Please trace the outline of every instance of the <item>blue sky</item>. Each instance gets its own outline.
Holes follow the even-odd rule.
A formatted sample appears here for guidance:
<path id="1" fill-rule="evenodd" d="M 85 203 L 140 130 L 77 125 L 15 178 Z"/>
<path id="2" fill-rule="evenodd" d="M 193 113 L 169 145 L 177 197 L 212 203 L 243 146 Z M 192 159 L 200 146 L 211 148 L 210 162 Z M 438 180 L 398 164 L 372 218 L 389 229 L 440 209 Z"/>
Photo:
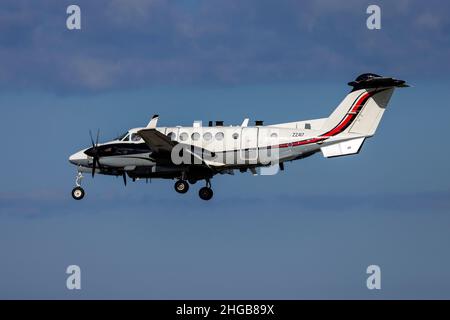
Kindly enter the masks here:
<path id="1" fill-rule="evenodd" d="M 450 257 L 448 253 L 450 217 L 448 151 L 445 139 L 449 121 L 449 25 L 446 15 L 450 6 L 440 1 L 377 1 L 382 9 L 382 30 L 370 32 L 365 26 L 367 1 L 130 1 L 78 1 L 82 11 L 82 31 L 65 30 L 66 8 L 72 1 L 3 1 L 0 5 L 0 129 L 4 147 L 0 185 L 0 298 L 192 298 L 450 298 Z M 271 123 L 326 117 L 350 89 L 346 84 L 362 72 L 374 72 L 407 80 L 414 87 L 396 91 L 376 136 L 368 141 L 358 156 L 324 160 L 320 155 L 286 165 L 286 171 L 275 176 L 217 176 L 212 180 L 216 197 L 208 204 L 198 199 L 196 185 L 183 197 L 173 191 L 172 181 L 132 182 L 125 188 L 120 179 L 98 176 L 83 180 L 87 198 L 77 203 L 70 196 L 76 171 L 66 160 L 70 154 L 90 144 L 88 130 L 101 128 L 101 139 L 107 140 L 128 128 L 145 125 L 152 114 L 160 114 L 160 125 L 188 125 L 194 120 L 223 120 L 229 124 L 239 124 L 245 116 Z M 65 267 L 75 263 L 82 268 L 82 291 L 75 292 L 65 289 Z M 372 292 L 365 287 L 367 265 L 378 264 L 382 270 L 382 291 Z"/>

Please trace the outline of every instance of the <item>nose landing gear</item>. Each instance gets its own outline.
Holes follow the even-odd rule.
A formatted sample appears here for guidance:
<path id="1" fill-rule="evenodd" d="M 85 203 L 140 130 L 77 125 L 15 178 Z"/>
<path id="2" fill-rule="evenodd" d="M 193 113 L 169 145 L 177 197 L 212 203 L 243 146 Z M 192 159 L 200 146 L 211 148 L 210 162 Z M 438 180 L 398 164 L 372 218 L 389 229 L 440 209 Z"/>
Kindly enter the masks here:
<path id="1" fill-rule="evenodd" d="M 72 193 L 72 197 L 76 200 L 80 200 L 84 198 L 85 192 L 83 188 L 81 186 L 81 181 L 83 178 L 83 176 L 81 172 L 78 172 L 77 176 L 76 177 L 76 182 L 75 180 L 76 187 L 73 188 Z"/>
<path id="2" fill-rule="evenodd" d="M 72 191 L 72 197 L 76 200 L 80 200 L 84 197 L 85 193 L 83 188 L 79 187 L 75 187 Z"/>

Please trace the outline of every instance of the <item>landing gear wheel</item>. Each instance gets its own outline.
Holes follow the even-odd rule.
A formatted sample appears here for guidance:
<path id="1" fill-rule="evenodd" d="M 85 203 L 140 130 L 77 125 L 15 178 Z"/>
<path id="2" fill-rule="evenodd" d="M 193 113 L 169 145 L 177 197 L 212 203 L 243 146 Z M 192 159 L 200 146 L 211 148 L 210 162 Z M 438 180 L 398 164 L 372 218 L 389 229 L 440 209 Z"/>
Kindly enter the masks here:
<path id="1" fill-rule="evenodd" d="M 199 191 L 199 195 L 202 200 L 206 200 L 206 201 L 210 200 L 213 196 L 213 190 L 211 188 L 207 187 L 202 187 Z"/>
<path id="2" fill-rule="evenodd" d="M 190 184 L 194 184 L 198 181 L 195 179 L 188 179 L 188 181 Z"/>
<path id="3" fill-rule="evenodd" d="M 177 192 L 183 194 L 187 192 L 189 188 L 189 184 L 185 181 L 183 180 L 179 180 L 175 183 L 174 187 L 176 191 Z"/>
<path id="4" fill-rule="evenodd" d="M 84 198 L 85 193 L 84 189 L 78 186 L 79 187 L 75 187 L 72 191 L 72 197 L 76 200 L 80 200 Z"/>

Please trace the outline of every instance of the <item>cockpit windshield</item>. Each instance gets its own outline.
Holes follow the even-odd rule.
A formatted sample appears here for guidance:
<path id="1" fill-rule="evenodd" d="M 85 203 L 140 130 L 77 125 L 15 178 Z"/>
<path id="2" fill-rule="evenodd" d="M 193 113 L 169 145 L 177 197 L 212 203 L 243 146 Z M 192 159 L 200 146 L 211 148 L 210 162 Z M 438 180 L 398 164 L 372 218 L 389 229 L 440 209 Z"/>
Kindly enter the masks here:
<path id="1" fill-rule="evenodd" d="M 124 133 L 114 139 L 114 140 L 121 141 L 128 135 L 128 131 Z"/>

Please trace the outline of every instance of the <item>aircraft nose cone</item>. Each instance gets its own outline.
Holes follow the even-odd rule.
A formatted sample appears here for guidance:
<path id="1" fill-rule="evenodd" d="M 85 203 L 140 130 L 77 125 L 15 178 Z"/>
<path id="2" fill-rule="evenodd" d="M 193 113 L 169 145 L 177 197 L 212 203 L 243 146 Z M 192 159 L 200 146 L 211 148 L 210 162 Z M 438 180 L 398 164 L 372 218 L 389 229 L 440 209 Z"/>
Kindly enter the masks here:
<path id="1" fill-rule="evenodd" d="M 75 165 L 84 165 L 84 166 L 88 165 L 88 158 L 84 151 L 80 151 L 76 153 L 71 155 L 69 158 L 69 162 Z"/>

